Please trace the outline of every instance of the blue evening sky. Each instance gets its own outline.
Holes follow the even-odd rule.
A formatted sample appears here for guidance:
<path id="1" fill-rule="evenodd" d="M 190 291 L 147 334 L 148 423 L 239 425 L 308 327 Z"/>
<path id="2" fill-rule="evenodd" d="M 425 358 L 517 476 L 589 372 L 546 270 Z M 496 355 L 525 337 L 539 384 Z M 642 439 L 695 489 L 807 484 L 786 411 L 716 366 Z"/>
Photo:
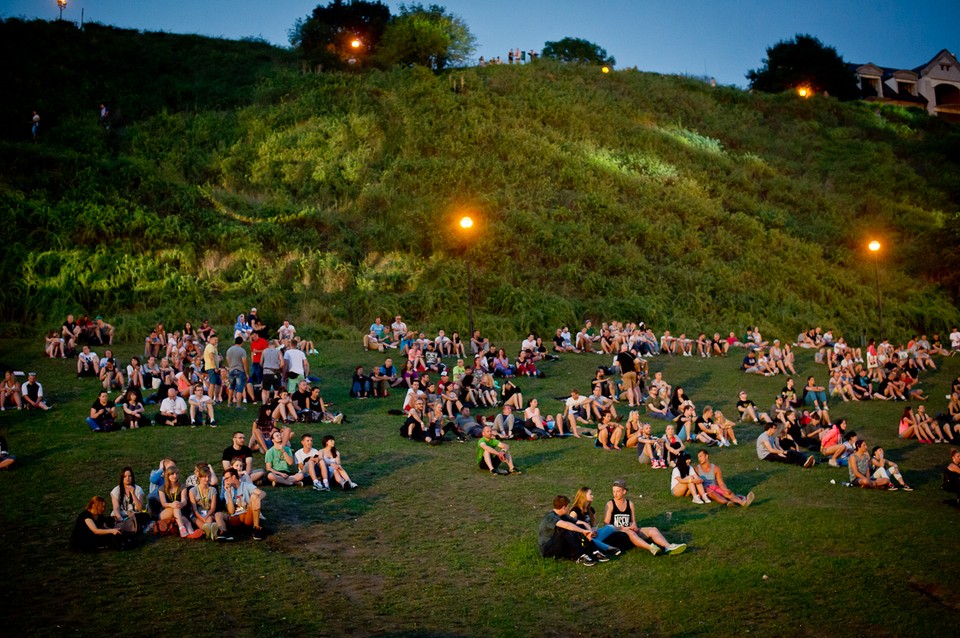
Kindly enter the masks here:
<path id="1" fill-rule="evenodd" d="M 506 58 L 507 48 L 542 49 L 544 42 L 569 36 L 585 38 L 602 46 L 616 58 L 619 68 L 637 66 L 640 70 L 716 77 L 718 83 L 745 86 L 744 73 L 761 65 L 767 46 L 800 33 L 810 33 L 833 47 L 847 60 L 911 69 L 926 62 L 943 48 L 960 54 L 960 28 L 954 3 L 917 0 L 691 0 L 682 3 L 672 0 L 599 0 L 592 2 L 557 0 L 432 0 L 464 19 L 478 40 L 477 56 Z M 286 47 L 288 31 L 298 17 L 306 17 L 318 3 L 308 0 L 69 0 L 63 17 L 79 23 L 82 9 L 85 20 L 143 30 L 201 34 L 231 38 L 258 37 Z M 56 0 L 0 0 L 0 17 L 55 18 L 58 14 Z M 386 2 L 396 12 L 399 2 Z"/>

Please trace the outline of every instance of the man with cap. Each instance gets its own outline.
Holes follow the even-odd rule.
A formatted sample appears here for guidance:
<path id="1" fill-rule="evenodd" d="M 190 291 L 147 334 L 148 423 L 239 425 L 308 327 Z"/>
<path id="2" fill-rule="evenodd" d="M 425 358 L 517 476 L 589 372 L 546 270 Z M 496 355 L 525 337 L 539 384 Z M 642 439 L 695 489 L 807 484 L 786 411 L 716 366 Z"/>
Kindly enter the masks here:
<path id="1" fill-rule="evenodd" d="M 613 499 L 607 502 L 604 515 L 604 524 L 615 526 L 620 534 L 613 534 L 605 540 L 610 544 L 617 546 L 621 549 L 628 549 L 630 545 L 646 549 L 655 557 L 662 551 L 670 555 L 679 554 L 686 550 L 686 544 L 670 544 L 656 527 L 637 527 L 633 503 L 626 498 L 627 488 L 624 479 L 619 479 L 613 482 L 612 491 Z"/>
<path id="2" fill-rule="evenodd" d="M 42 385 L 37 380 L 37 372 L 30 372 L 28 375 L 28 380 L 21 385 L 21 395 L 27 409 L 40 409 L 45 411 L 51 409 L 44 401 Z"/>

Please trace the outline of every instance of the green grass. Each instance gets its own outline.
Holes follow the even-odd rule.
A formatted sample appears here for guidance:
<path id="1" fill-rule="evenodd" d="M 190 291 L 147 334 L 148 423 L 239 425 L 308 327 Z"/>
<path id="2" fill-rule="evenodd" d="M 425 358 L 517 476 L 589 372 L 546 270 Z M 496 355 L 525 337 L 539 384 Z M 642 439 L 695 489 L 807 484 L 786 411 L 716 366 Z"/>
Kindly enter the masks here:
<path id="1" fill-rule="evenodd" d="M 515 442 L 512 446 L 523 476 L 491 477 L 475 469 L 473 446 L 451 443 L 437 449 L 400 440 L 398 419 L 385 413 L 401 399 L 354 401 L 346 396 L 344 382 L 356 364 L 372 365 L 381 359 L 351 342 L 324 342 L 311 361 L 323 379 L 324 394 L 348 414 L 350 424 L 309 427 L 315 434 L 335 432 L 347 468 L 362 489 L 347 493 L 268 488 L 264 511 L 275 533 L 264 543 L 246 541 L 225 545 L 163 537 L 130 552 L 77 555 L 65 550 L 73 520 L 93 494 L 107 495 L 123 465 L 132 464 L 142 485 L 161 457 L 170 454 L 188 468 L 200 460 L 216 461 L 234 429 L 248 431 L 253 411 L 220 410 L 220 429 L 146 429 L 94 436 L 82 422 L 97 390 L 91 380 L 76 381 L 72 362 L 41 360 L 35 342 L 0 341 L 0 359 L 17 368 L 38 370 L 54 410 L 46 414 L 4 412 L 0 421 L 20 466 L 0 475 L 0 577 L 5 583 L 5 632 L 41 635 L 118 633 L 143 634 L 260 635 L 283 628 L 284 635 L 526 635 L 621 634 L 951 635 L 960 620 L 960 578 L 952 566 L 960 511 L 942 505 L 938 475 L 947 458 L 947 447 L 905 444 L 895 437 L 900 403 L 838 405 L 833 412 L 900 464 L 915 493 L 875 493 L 839 487 L 848 471 L 819 466 L 811 470 L 760 464 L 754 455 L 755 426 L 737 427 L 741 446 L 713 452 L 732 489 L 757 491 L 757 502 L 748 510 L 702 507 L 668 496 L 669 473 L 638 466 L 633 452 L 605 453 L 586 441 Z M 652 557 L 638 550 L 591 569 L 538 557 L 535 531 L 553 496 L 590 484 L 602 505 L 615 478 L 626 478 L 641 522 L 660 527 L 670 539 L 689 543 L 690 549 L 679 557 Z M 686 388 L 698 405 L 710 403 L 732 415 L 737 389 L 744 388 L 762 406 L 782 387 L 782 378 L 744 378 L 731 359 L 652 359 L 652 367 Z M 525 397 L 538 397 L 546 410 L 560 409 L 556 399 L 574 386 L 587 387 L 593 371 L 606 357 L 581 355 L 546 365 L 547 379 L 520 381 Z M 941 371 L 921 377 L 933 411 L 942 408 L 949 383 L 960 371 L 960 359 L 947 359 Z M 808 353 L 800 353 L 799 372 L 825 378 Z M 116 348 L 125 360 L 138 346 Z"/>

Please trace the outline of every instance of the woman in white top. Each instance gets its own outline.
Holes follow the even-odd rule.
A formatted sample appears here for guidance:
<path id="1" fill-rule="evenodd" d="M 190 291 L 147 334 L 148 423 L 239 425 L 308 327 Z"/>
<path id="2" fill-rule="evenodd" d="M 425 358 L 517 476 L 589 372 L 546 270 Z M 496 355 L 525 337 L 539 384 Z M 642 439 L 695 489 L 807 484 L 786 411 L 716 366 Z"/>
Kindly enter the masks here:
<path id="1" fill-rule="evenodd" d="M 322 448 L 321 455 L 323 460 L 327 467 L 328 475 L 340 485 L 342 490 L 351 490 L 356 488 L 357 484 L 353 482 L 342 466 L 340 453 L 335 446 L 335 438 L 331 435 L 325 435 L 322 440 Z"/>
<path id="2" fill-rule="evenodd" d="M 672 472 L 671 479 L 671 492 L 676 497 L 692 496 L 693 503 L 702 504 L 711 502 L 704 489 L 703 481 L 692 466 L 690 455 L 683 451 L 680 455 Z"/>

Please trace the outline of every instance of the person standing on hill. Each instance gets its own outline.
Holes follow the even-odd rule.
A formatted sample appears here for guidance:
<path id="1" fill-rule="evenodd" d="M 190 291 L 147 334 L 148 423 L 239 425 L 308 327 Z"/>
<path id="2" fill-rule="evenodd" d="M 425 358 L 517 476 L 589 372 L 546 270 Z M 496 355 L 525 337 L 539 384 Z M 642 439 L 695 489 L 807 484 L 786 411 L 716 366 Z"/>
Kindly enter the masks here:
<path id="1" fill-rule="evenodd" d="M 32 113 L 31 124 L 31 137 L 34 142 L 38 140 L 40 121 L 40 117 L 35 109 Z"/>
<path id="2" fill-rule="evenodd" d="M 242 346 L 243 341 L 242 337 L 235 337 L 235 343 L 226 352 L 226 358 L 230 387 L 232 391 L 232 399 L 239 410 L 247 392 L 251 399 L 254 400 L 252 385 L 248 383 L 248 376 L 249 370 L 246 352 Z"/>
<path id="3" fill-rule="evenodd" d="M 204 372 L 207 376 L 207 384 L 208 395 L 212 402 L 216 398 L 217 385 L 220 381 L 219 372 L 219 354 L 217 349 L 218 341 L 218 336 L 212 336 L 208 341 L 204 349 L 203 356 Z"/>

